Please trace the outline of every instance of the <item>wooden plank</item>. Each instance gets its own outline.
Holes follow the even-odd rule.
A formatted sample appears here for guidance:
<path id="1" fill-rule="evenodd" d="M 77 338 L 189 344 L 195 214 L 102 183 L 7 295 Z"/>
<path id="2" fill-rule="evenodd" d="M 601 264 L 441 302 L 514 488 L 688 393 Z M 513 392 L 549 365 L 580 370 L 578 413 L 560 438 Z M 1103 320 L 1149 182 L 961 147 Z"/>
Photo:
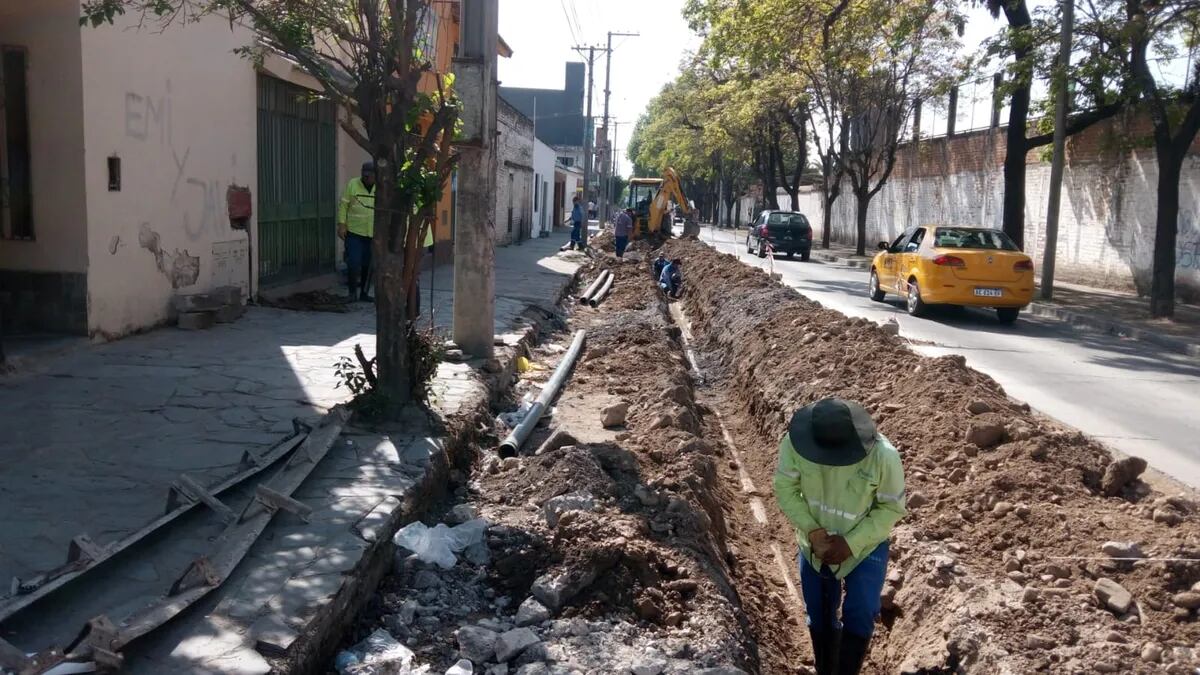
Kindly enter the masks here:
<path id="1" fill-rule="evenodd" d="M 206 488 L 188 474 L 180 474 L 177 480 L 183 491 L 191 497 L 202 502 L 217 514 L 224 523 L 229 523 L 236 517 L 232 510 Z"/>
<path id="2" fill-rule="evenodd" d="M 29 591 L 18 595 L 14 594 L 0 602 L 0 623 L 82 575 L 91 569 L 130 548 L 146 537 L 177 519 L 199 504 L 199 501 L 181 504 L 133 533 L 109 545 L 101 557 L 87 561 L 76 561 L 44 574 L 45 581 Z M 233 475 L 212 488 L 212 493 L 219 494 L 251 478 L 295 450 L 305 439 L 306 435 L 293 435 L 283 440 L 261 456 L 259 465 Z"/>
<path id="3" fill-rule="evenodd" d="M 135 612 L 118 622 L 118 636 L 113 642 L 113 650 L 118 651 L 131 642 L 162 625 L 223 583 L 248 552 L 251 546 L 263 532 L 276 511 L 255 500 L 251 500 L 240 518 L 229 524 L 215 542 L 207 558 L 219 579 L 217 585 L 206 585 L 185 589 L 174 595 L 167 595 Z M 340 404 L 324 417 L 321 424 L 315 429 L 281 469 L 264 484 L 271 490 L 287 497 L 298 488 L 334 444 L 350 416 L 349 410 Z"/>
<path id="4" fill-rule="evenodd" d="M 274 510 L 283 510 L 298 516 L 303 522 L 307 523 L 313 511 L 312 507 L 290 497 L 271 489 L 263 484 L 259 484 L 256 489 L 255 500 Z"/>
<path id="5" fill-rule="evenodd" d="M 28 659 L 23 652 L 10 643 L 0 638 L 0 667 L 19 673 L 23 672 L 29 663 Z"/>

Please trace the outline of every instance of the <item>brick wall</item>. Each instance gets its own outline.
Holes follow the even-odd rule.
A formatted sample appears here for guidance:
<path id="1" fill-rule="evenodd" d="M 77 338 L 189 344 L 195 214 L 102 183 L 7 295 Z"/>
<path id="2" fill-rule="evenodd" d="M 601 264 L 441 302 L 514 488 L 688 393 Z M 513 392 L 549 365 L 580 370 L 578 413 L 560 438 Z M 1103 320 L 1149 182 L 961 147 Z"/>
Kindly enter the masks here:
<path id="1" fill-rule="evenodd" d="M 495 241 L 499 246 L 530 238 L 533 224 L 532 206 L 533 192 L 533 157 L 534 137 L 532 121 L 502 98 L 498 98 L 498 123 L 495 225 Z"/>
<path id="2" fill-rule="evenodd" d="M 1149 292 L 1153 249 L 1157 169 L 1153 148 L 1131 148 L 1149 132 L 1148 121 L 1139 117 L 1098 125 L 1068 141 L 1059 228 L 1057 274 L 1058 280 Z M 909 226 L 935 224 L 1002 226 L 1004 129 L 925 141 L 902 149 L 891 179 L 872 201 L 868 215 L 868 248 L 877 241 L 891 240 Z M 1200 143 L 1195 143 L 1182 171 L 1177 272 L 1179 295 L 1183 300 L 1200 300 Z M 1041 149 L 1028 154 L 1026 182 L 1026 249 L 1039 265 L 1044 243 L 1050 167 Z M 833 240 L 851 245 L 855 235 L 855 202 L 847 183 L 833 209 Z M 819 228 L 822 201 L 818 192 L 808 191 L 800 197 L 800 207 Z"/>

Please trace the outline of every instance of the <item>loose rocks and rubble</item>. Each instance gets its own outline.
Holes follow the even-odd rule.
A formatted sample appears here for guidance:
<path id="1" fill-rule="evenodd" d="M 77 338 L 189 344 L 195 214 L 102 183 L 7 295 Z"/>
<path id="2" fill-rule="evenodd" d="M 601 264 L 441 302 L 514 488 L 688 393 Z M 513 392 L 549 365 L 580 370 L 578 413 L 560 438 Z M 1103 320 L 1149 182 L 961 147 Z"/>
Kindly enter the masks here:
<path id="1" fill-rule="evenodd" d="M 574 407 L 589 411 L 567 426 L 553 415 L 548 429 L 536 432 L 524 454 L 500 460 L 488 449 L 481 453 L 471 478 L 455 490 L 461 502 L 425 519 L 427 524 L 484 518 L 489 524 L 484 543 L 490 561 L 478 564 L 465 555 L 448 571 L 402 554 L 359 631 L 385 626 L 416 653 L 415 661 L 441 673 L 461 660 L 470 661 L 475 673 L 746 673 L 760 670 L 725 556 L 726 532 L 716 446 L 705 441 L 704 412 L 694 398 L 694 384 L 666 308 L 643 264 L 612 265 L 616 278 L 611 296 L 598 308 L 570 306 L 570 329 L 587 329 L 585 351 L 555 406 L 561 411 Z M 552 370 L 563 350 L 536 347 L 530 358 Z M 529 371 L 523 393 L 536 390 L 539 371 Z M 414 620 L 404 622 L 406 603 L 416 603 Z M 558 342 L 569 340 L 570 332 L 554 336 Z"/>

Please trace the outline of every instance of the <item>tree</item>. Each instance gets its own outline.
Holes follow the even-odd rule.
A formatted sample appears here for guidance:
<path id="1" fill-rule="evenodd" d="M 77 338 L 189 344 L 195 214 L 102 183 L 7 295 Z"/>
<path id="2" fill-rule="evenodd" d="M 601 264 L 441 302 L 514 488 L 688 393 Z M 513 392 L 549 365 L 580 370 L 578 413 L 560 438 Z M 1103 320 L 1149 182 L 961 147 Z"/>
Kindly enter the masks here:
<path id="1" fill-rule="evenodd" d="M 424 229 L 430 226 L 441 190 L 457 159 L 450 143 L 458 118 L 458 104 L 451 92 L 452 76 L 438 76 L 434 92 L 420 91 L 420 79 L 432 70 L 432 55 L 422 52 L 422 31 L 428 29 L 432 0 L 389 0 L 385 2 L 362 0 L 87 0 L 82 6 L 81 24 L 100 27 L 127 13 L 168 26 L 219 15 L 233 24 L 249 26 L 260 44 L 293 60 L 324 87 L 320 94 L 348 113 L 340 122 L 345 133 L 374 158 L 377 173 L 374 250 L 376 289 L 377 390 L 393 408 L 413 399 L 415 360 L 410 356 L 410 342 L 415 335 L 407 300 L 417 278 Z M 249 45 L 240 52 L 249 59 L 261 56 L 260 47 Z"/>
<path id="2" fill-rule="evenodd" d="M 1024 248 L 1024 232 L 1026 159 L 1029 152 L 1053 142 L 1053 129 L 1044 126 L 1036 136 L 1029 137 L 1029 115 L 1035 105 L 1032 99 L 1032 86 L 1035 74 L 1046 74 L 1054 60 L 1054 54 L 1047 47 L 1052 45 L 1058 33 L 1054 15 L 1046 13 L 1036 22 L 1028 9 L 1026 0 L 979 0 L 996 19 L 1003 13 L 1008 24 L 1005 32 L 987 44 L 990 54 L 1007 60 L 1007 76 L 997 95 L 1009 97 L 1009 115 L 1006 130 L 1006 151 L 1003 169 L 1003 203 L 1002 228 L 1020 247 Z M 1109 88 L 1111 67 L 1100 70 L 1074 68 L 1067 76 L 1078 94 L 1072 106 L 1081 111 L 1069 117 L 1065 134 L 1070 136 L 1116 114 L 1122 107 L 1123 96 Z"/>
<path id="3" fill-rule="evenodd" d="M 1158 80 L 1150 64 L 1153 56 L 1172 57 L 1179 43 L 1193 39 L 1200 25 L 1200 0 L 1094 0 L 1083 5 L 1078 33 L 1080 46 L 1085 52 L 1084 67 L 1103 72 L 1113 68 L 1129 83 L 1148 112 L 1152 126 L 1152 138 L 1158 165 L 1157 202 L 1150 297 L 1150 310 L 1153 317 L 1170 317 L 1174 315 L 1176 255 L 1182 164 L 1200 128 L 1200 85 L 1193 71 L 1185 89 Z"/>
<path id="4" fill-rule="evenodd" d="M 954 29 L 961 19 L 938 0 L 841 0 L 831 5 L 823 0 L 814 0 L 825 13 L 819 15 L 822 39 L 811 44 L 798 60 L 808 71 L 812 95 L 819 117 L 823 118 L 823 175 L 845 175 L 856 200 L 856 253 L 865 255 L 867 218 L 871 201 L 889 180 L 915 102 L 943 88 L 950 79 L 955 43 Z"/>

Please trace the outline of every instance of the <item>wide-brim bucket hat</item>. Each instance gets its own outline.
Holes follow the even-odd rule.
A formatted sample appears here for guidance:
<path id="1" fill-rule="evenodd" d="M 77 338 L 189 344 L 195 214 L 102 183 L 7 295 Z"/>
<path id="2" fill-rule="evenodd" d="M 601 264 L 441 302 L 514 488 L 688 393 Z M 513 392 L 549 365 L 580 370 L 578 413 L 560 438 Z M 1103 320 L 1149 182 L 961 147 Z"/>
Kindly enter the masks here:
<path id="1" fill-rule="evenodd" d="M 863 461 L 875 443 L 877 432 L 876 426 L 868 412 L 858 403 L 835 398 L 825 398 L 797 410 L 792 417 L 788 430 L 789 438 L 795 450 L 801 457 L 818 464 L 830 466 L 847 466 Z"/>

